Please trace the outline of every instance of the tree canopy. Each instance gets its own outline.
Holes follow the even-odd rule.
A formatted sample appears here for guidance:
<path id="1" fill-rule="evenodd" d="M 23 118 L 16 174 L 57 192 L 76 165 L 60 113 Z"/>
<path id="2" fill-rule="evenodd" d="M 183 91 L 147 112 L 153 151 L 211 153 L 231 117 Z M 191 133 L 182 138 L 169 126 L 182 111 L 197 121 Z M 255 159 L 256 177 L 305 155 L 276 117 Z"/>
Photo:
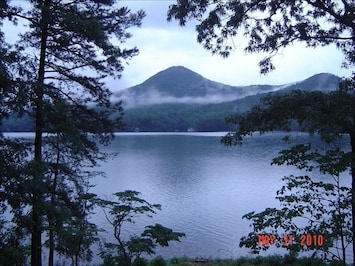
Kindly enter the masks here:
<path id="1" fill-rule="evenodd" d="M 78 259 L 90 257 L 89 246 L 95 239 L 95 229 L 86 219 L 92 208 L 88 194 L 91 177 L 99 174 L 91 169 L 107 156 L 98 150 L 98 143 L 107 144 L 113 137 L 113 130 L 121 126 L 122 109 L 120 104 L 110 104 L 111 91 L 105 86 L 105 77 L 119 78 L 123 70 L 124 62 L 139 53 L 137 47 L 125 48 L 123 43 L 130 37 L 129 27 L 140 26 L 144 11 L 131 12 L 127 7 L 119 7 L 114 0 L 77 0 L 73 1 L 31 0 L 27 1 L 2 1 L 0 5 L 0 26 L 5 21 L 12 22 L 19 31 L 19 40 L 14 43 L 6 43 L 8 32 L 1 26 L 0 31 L 0 103 L 0 121 L 13 113 L 20 117 L 26 113 L 34 122 L 35 136 L 34 141 L 13 140 L 0 135 L 1 152 L 0 175 L 0 192 L 2 203 L 14 214 L 12 222 L 31 235 L 31 265 L 41 266 L 42 260 L 42 233 L 48 232 L 49 265 L 53 265 L 53 249 L 62 254 L 72 257 L 74 264 L 78 264 Z M 75 249 L 60 249 L 60 243 L 77 243 Z M 1 226 L 0 231 L 7 227 Z"/>
<path id="2" fill-rule="evenodd" d="M 161 205 L 157 204 L 152 204 L 139 197 L 140 192 L 128 190 L 113 194 L 117 197 L 116 201 L 98 200 L 98 205 L 102 207 L 104 211 L 107 220 L 114 230 L 114 237 L 117 243 L 104 243 L 108 251 L 103 251 L 99 254 L 104 258 L 104 262 L 109 265 L 118 265 L 127 266 L 132 265 L 132 261 L 138 261 L 142 254 L 146 254 L 151 255 L 155 254 L 154 249 L 158 246 L 169 246 L 169 242 L 174 241 L 180 241 L 180 238 L 185 236 L 185 233 L 176 232 L 171 229 L 158 224 L 145 226 L 145 230 L 139 235 L 135 235 L 127 237 L 123 236 L 123 229 L 126 224 L 133 223 L 138 216 L 145 215 L 149 217 L 156 213 L 156 211 L 161 209 Z"/>
<path id="3" fill-rule="evenodd" d="M 242 144 L 244 138 L 257 132 L 262 133 L 277 130 L 290 131 L 295 124 L 303 131 L 318 135 L 325 142 L 329 144 L 334 143 L 339 139 L 349 139 L 350 145 L 350 150 L 329 149 L 325 154 L 320 154 L 316 151 L 309 152 L 310 148 L 305 145 L 297 146 L 285 151 L 281 151 L 278 159 L 274 161 L 279 165 L 286 164 L 295 166 L 300 169 L 311 171 L 315 168 L 314 164 L 318 164 L 320 172 L 324 175 L 329 175 L 335 178 L 335 184 L 313 182 L 308 176 L 285 177 L 284 181 L 288 182 L 287 187 L 291 195 L 285 194 L 285 189 L 278 191 L 277 195 L 287 195 L 277 197 L 284 207 L 282 211 L 274 209 L 267 209 L 261 213 L 249 213 L 243 217 L 253 221 L 255 232 L 260 232 L 269 226 L 273 224 L 275 228 L 291 229 L 297 233 L 315 232 L 316 224 L 312 222 L 305 230 L 293 226 L 292 219 L 309 215 L 312 221 L 316 220 L 319 208 L 324 208 L 329 215 L 333 210 L 325 206 L 329 200 L 336 200 L 342 198 L 342 203 L 338 204 L 331 219 L 339 223 L 336 230 L 323 221 L 321 234 L 333 235 L 329 242 L 340 241 L 343 246 L 342 250 L 343 256 L 337 256 L 345 263 L 345 254 L 345 231 L 347 241 L 352 242 L 353 246 L 353 257 L 355 257 L 354 245 L 355 187 L 355 95 L 354 87 L 355 77 L 342 81 L 339 90 L 327 93 L 317 91 L 307 92 L 296 90 L 286 94 L 269 95 L 261 100 L 260 104 L 255 106 L 243 115 L 234 115 L 227 118 L 227 122 L 235 125 L 235 130 L 222 138 L 222 142 L 227 145 Z M 347 171 L 351 174 L 352 188 L 339 187 L 339 174 Z M 248 238 L 243 238 L 241 244 L 253 249 L 257 248 L 250 241 L 251 233 Z M 349 213 L 351 208 L 351 226 L 344 220 L 343 213 Z M 325 255 L 331 246 L 321 248 Z M 321 195 L 317 196 L 318 191 L 326 189 Z M 349 190 L 350 194 L 339 194 Z M 345 202 L 351 198 L 351 205 Z M 325 195 L 330 196 L 330 199 L 325 199 Z M 269 221 L 279 221 L 274 223 Z"/>
<path id="4" fill-rule="evenodd" d="M 187 21 L 193 19 L 197 20 L 197 41 L 207 49 L 224 57 L 228 56 L 234 49 L 233 39 L 240 33 L 249 40 L 244 51 L 248 53 L 264 52 L 269 54 L 260 62 L 261 72 L 266 73 L 275 68 L 271 59 L 279 50 L 296 42 L 304 42 L 309 47 L 315 47 L 333 44 L 343 52 L 345 58 L 344 65 L 350 66 L 355 64 L 355 3 L 351 0 L 334 1 L 330 0 L 275 0 L 267 1 L 263 0 L 239 1 L 197 0 L 177 0 L 176 4 L 171 5 L 168 12 L 168 20 L 177 19 L 182 26 L 186 25 Z"/>
<path id="5" fill-rule="evenodd" d="M 170 6 L 167 16 L 169 21 L 177 19 L 182 27 L 190 20 L 196 20 L 197 41 L 213 53 L 227 58 L 233 50 L 233 40 L 242 34 L 248 40 L 244 49 L 246 53 L 262 52 L 268 54 L 259 64 L 261 73 L 265 74 L 273 70 L 272 58 L 279 50 L 297 42 L 305 43 L 307 47 L 315 48 L 320 46 L 335 45 L 344 54 L 343 67 L 355 67 L 355 3 L 351 0 L 289 0 L 285 1 L 279 0 L 264 1 L 254 0 L 249 1 L 187 0 L 177 0 L 177 3 Z M 235 126 L 235 130 L 224 137 L 221 141 L 228 145 L 241 144 L 245 136 L 250 135 L 257 131 L 261 133 L 280 129 L 290 131 L 294 125 L 298 125 L 303 130 L 312 134 L 319 134 L 322 140 L 329 143 L 340 137 L 349 136 L 351 148 L 350 152 L 341 153 L 341 160 L 350 170 L 352 177 L 351 199 L 352 219 L 352 231 L 351 240 L 353 244 L 353 257 L 355 258 L 355 141 L 355 90 L 355 75 L 344 80 L 337 91 L 331 93 L 294 91 L 288 94 L 281 94 L 265 97 L 259 104 L 243 115 L 230 116 L 226 121 Z M 264 213 L 246 215 L 260 228 L 265 228 L 268 224 L 263 218 L 283 219 L 283 215 L 277 212 L 272 213 L 268 210 Z M 297 157 L 299 153 L 291 153 L 291 159 L 287 162 L 293 165 L 306 165 L 310 162 L 304 157 Z M 287 205 L 288 196 L 279 198 L 286 201 L 287 208 L 291 207 L 291 217 L 297 211 L 292 204 Z M 342 166 L 335 161 L 328 166 L 333 171 Z M 302 182 L 298 182 L 298 187 L 302 189 Z"/>
<path id="6" fill-rule="evenodd" d="M 344 81 L 340 90 L 334 91 L 327 94 L 319 91 L 307 92 L 296 90 L 286 94 L 282 94 L 270 95 L 262 98 L 260 104 L 255 106 L 243 115 L 234 115 L 227 118 L 227 122 L 233 124 L 238 124 L 238 129 L 234 132 L 232 132 L 225 136 L 222 141 L 227 145 L 240 144 L 245 136 L 250 135 L 256 131 L 264 132 L 276 130 L 283 130 L 290 131 L 293 124 L 297 123 L 302 131 L 309 132 L 313 134 L 320 134 L 321 138 L 327 142 L 331 142 L 343 134 L 355 135 L 355 113 L 354 108 L 355 104 L 354 85 L 355 80 Z"/>

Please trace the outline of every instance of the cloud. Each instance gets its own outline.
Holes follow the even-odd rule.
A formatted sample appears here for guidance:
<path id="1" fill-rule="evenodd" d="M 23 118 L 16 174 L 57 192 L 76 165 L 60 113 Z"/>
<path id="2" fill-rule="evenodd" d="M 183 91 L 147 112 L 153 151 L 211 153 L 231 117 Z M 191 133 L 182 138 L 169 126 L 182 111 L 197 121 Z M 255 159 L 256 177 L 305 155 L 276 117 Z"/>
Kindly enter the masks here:
<path id="1" fill-rule="evenodd" d="M 236 96 L 236 93 L 224 94 L 218 94 L 216 93 L 201 97 L 176 97 L 169 95 L 162 95 L 159 91 L 151 89 L 149 92 L 142 94 L 138 96 L 130 94 L 128 91 L 118 96 L 112 98 L 113 101 L 121 100 L 123 102 L 123 106 L 127 109 L 142 106 L 157 104 L 173 103 L 196 104 L 219 103 L 226 102 L 226 98 L 228 101 L 232 101 L 236 99 L 242 98 L 243 95 Z"/>
<path id="2" fill-rule="evenodd" d="M 283 84 L 301 80 L 318 73 L 325 72 L 331 73 L 341 76 L 349 76 L 354 69 L 342 69 L 341 64 L 343 60 L 343 54 L 333 46 L 313 48 L 306 48 L 304 44 L 296 43 L 279 52 L 274 59 L 276 70 L 264 76 L 259 73 L 258 63 L 266 54 L 245 54 L 243 50 L 247 39 L 239 35 L 234 39 L 235 49 L 229 58 L 224 59 L 205 50 L 196 40 L 195 23 L 190 21 L 185 28 L 179 26 L 177 21 L 167 22 L 166 17 L 169 6 L 176 1 L 119 1 L 118 5 L 127 6 L 133 11 L 144 9 L 147 15 L 144 19 L 141 27 L 128 29 L 134 36 L 119 46 L 130 48 L 137 46 L 141 52 L 125 64 L 125 69 L 120 80 L 107 79 L 107 85 L 113 92 L 139 84 L 158 72 L 172 66 L 181 65 L 194 71 L 211 80 L 234 86 L 240 86 L 254 84 Z M 3 27 L 7 29 L 7 41 L 14 42 L 19 31 L 24 31 L 23 27 L 14 27 L 6 21 Z"/>
<path id="3" fill-rule="evenodd" d="M 139 55 L 133 58 L 126 67 L 121 80 L 109 84 L 114 84 L 116 88 L 125 88 L 139 84 L 158 72 L 172 66 L 182 65 L 196 72 L 209 79 L 226 84 L 237 86 L 255 84 L 284 84 L 304 79 L 318 73 L 325 72 L 331 73 L 341 76 L 350 76 L 351 70 L 341 69 L 343 54 L 333 46 L 313 48 L 306 48 L 304 44 L 296 43 L 279 52 L 274 59 L 276 70 L 266 75 L 261 75 L 258 63 L 267 55 L 263 54 L 245 54 L 243 49 L 246 42 L 243 36 L 237 36 L 234 41 L 236 47 L 229 58 L 224 59 L 217 55 L 213 55 L 196 42 L 196 33 L 192 22 L 185 28 L 180 27 L 176 21 L 170 23 L 166 22 L 166 13 L 170 4 L 175 1 L 122 1 L 123 5 L 131 6 L 136 9 L 141 8 L 146 10 L 147 16 L 144 20 L 141 28 L 130 30 L 134 36 L 128 41 L 126 45 L 137 46 L 140 51 Z"/>
<path id="4" fill-rule="evenodd" d="M 185 96 L 175 96 L 173 92 L 167 91 L 160 91 L 161 88 L 154 86 L 156 85 L 145 86 L 143 91 L 132 88 L 115 93 L 112 97 L 112 101 L 122 101 L 124 108 L 126 109 L 149 105 L 158 104 L 174 103 L 197 104 L 221 103 L 243 98 L 249 95 L 254 95 L 258 93 L 263 93 L 283 89 L 291 84 L 265 87 L 255 86 L 246 86 L 236 87 L 226 86 L 220 83 L 209 82 L 205 81 L 204 86 L 205 91 L 198 96 L 192 96 L 189 92 L 185 92 Z"/>

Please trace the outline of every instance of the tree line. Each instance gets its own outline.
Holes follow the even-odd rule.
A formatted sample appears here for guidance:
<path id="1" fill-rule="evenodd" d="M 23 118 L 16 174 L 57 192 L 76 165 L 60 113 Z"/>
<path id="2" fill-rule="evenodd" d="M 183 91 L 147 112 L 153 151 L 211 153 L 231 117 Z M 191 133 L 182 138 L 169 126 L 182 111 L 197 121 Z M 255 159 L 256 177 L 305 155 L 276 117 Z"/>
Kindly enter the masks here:
<path id="1" fill-rule="evenodd" d="M 269 246 L 258 245 L 258 235 L 308 235 L 323 235 L 327 240 L 325 246 L 302 246 L 300 242 L 283 247 L 290 251 L 291 255 L 297 255 L 300 251 L 309 250 L 313 251 L 313 256 L 320 256 L 324 259 L 335 259 L 345 265 L 348 261 L 345 255 L 348 248 L 352 249 L 352 262 L 354 266 L 355 252 L 355 146 L 355 72 L 353 75 L 343 80 L 336 92 L 326 93 L 295 90 L 285 94 L 266 97 L 244 115 L 231 115 L 227 121 L 236 128 L 221 139 L 225 145 L 240 145 L 245 137 L 258 132 L 262 133 L 279 129 L 290 130 L 295 122 L 303 131 L 319 135 L 323 142 L 329 144 L 327 151 L 322 151 L 308 143 L 294 146 L 287 150 L 280 151 L 279 156 L 271 162 L 277 165 L 290 165 L 305 171 L 306 175 L 284 177 L 285 184 L 277 193 L 276 197 L 280 202 L 280 208 L 269 208 L 259 213 L 253 211 L 247 214 L 243 218 L 250 220 L 253 231 L 241 239 L 240 245 L 249 248 L 256 253 L 268 249 Z M 282 1 L 278 0 L 264 1 L 219 1 L 177 0 L 176 4 L 171 5 L 168 12 L 168 20 L 177 20 L 182 27 L 189 21 L 196 22 L 197 41 L 213 53 L 227 58 L 234 50 L 234 39 L 242 35 L 248 40 L 244 49 L 246 53 L 263 52 L 265 56 L 259 63 L 261 73 L 266 74 L 276 69 L 272 60 L 280 51 L 296 42 L 305 43 L 307 47 L 314 48 L 333 44 L 344 54 L 343 66 L 350 68 L 355 67 L 355 1 L 345 0 L 341 1 L 321 0 L 304 1 L 298 0 Z M 328 183 L 316 181 L 311 176 L 317 173 L 331 177 L 333 182 Z M 341 186 L 341 173 L 348 173 L 352 183 L 351 187 Z M 336 141 L 341 138 L 349 141 L 350 150 L 344 150 L 336 145 Z M 299 219 L 306 221 L 305 226 L 298 224 Z M 290 137 L 286 135 L 284 140 L 291 141 Z"/>
<path id="2" fill-rule="evenodd" d="M 101 255 L 107 264 L 129 265 L 143 253 L 152 254 L 156 245 L 167 245 L 170 240 L 177 240 L 184 235 L 159 225 L 147 226 L 140 236 L 123 241 L 120 234 L 123 222 L 131 222 L 134 215 L 154 213 L 161 206 L 148 203 L 139 197 L 136 191 L 116 192 L 116 201 L 105 201 L 90 193 L 91 177 L 102 174 L 95 171 L 97 165 L 111 156 L 98 150 L 98 144 L 108 145 L 113 137 L 113 129 L 122 127 L 122 106 L 109 101 L 111 93 L 105 86 L 104 78 L 108 76 L 119 78 L 125 61 L 138 54 L 138 48 L 123 48 L 121 43 L 130 37 L 128 28 L 140 25 L 144 15 L 143 11 L 131 12 L 128 8 L 116 6 L 114 0 L 78 0 L 72 1 L 36 0 L 26 1 L 24 5 L 8 0 L 0 2 L 0 122 L 14 114 L 20 118 L 26 115 L 33 120 L 35 135 L 34 141 L 6 137 L 0 133 L 0 254 L 3 265 L 24 265 L 29 257 L 31 265 L 41 266 L 43 246 L 49 249 L 48 265 L 53 265 L 55 252 L 71 258 L 73 266 L 93 256 L 90 247 L 97 239 L 98 228 L 87 219 L 95 205 L 106 209 L 107 218 L 112 224 L 116 243 L 106 243 Z M 268 248 L 255 245 L 257 235 L 275 232 L 295 233 L 303 232 L 323 236 L 329 241 L 321 248 L 305 247 L 326 259 L 331 258 L 346 263 L 345 250 L 350 247 L 355 258 L 355 128 L 354 124 L 355 114 L 355 75 L 344 80 L 337 91 L 330 93 L 294 91 L 288 94 L 267 97 L 244 115 L 232 115 L 226 120 L 236 128 L 221 140 L 227 145 L 241 144 L 245 137 L 257 131 L 262 133 L 280 128 L 289 130 L 295 121 L 303 131 L 319 135 L 324 142 L 334 144 L 336 139 L 348 137 L 351 150 L 347 151 L 334 146 L 326 151 L 320 151 L 307 144 L 299 145 L 283 151 L 272 163 L 279 165 L 288 164 L 307 171 L 309 175 L 284 177 L 285 185 L 276 193 L 281 209 L 268 209 L 259 213 L 251 212 L 243 216 L 252 222 L 253 232 L 241 239 L 240 245 L 250 248 L 255 252 Z M 275 69 L 272 60 L 279 50 L 299 41 L 310 47 L 316 47 L 333 44 L 344 53 L 344 66 L 355 67 L 355 6 L 353 1 L 316 0 L 312 1 L 291 0 L 253 1 L 218 1 L 179 0 L 168 9 L 168 20 L 176 19 L 183 27 L 191 18 L 197 21 L 197 39 L 206 49 L 227 58 L 233 50 L 233 40 L 241 30 L 248 39 L 246 53 L 264 52 L 268 55 L 260 61 L 260 71 L 265 74 Z M 19 25 L 30 25 L 19 36 L 19 41 L 8 44 L 3 25 L 4 21 Z M 310 176 L 316 171 L 332 177 L 333 183 L 317 182 Z M 339 181 L 343 172 L 349 173 L 353 184 L 350 188 L 341 186 Z M 305 249 L 299 244 L 286 247 L 293 255 Z M 295 221 L 300 217 L 309 222 L 302 229 Z"/>
<path id="3" fill-rule="evenodd" d="M 113 0 L 66 1 L 37 0 L 33 1 L 0 1 L 0 123 L 11 116 L 20 119 L 26 116 L 31 122 L 35 134 L 34 139 L 22 139 L 0 136 L 0 265 L 26 265 L 41 266 L 44 247 L 48 250 L 48 265 L 54 265 L 56 254 L 70 258 L 73 265 L 79 265 L 80 261 L 89 261 L 94 255 L 91 249 L 92 244 L 99 241 L 99 228 L 88 219 L 96 205 L 110 210 L 107 219 L 112 222 L 114 231 L 132 220 L 131 214 L 140 215 L 153 212 L 159 205 L 152 205 L 139 197 L 138 192 L 126 191 L 119 194 L 116 202 L 103 201 L 90 191 L 92 177 L 103 175 L 96 170 L 98 165 L 112 156 L 99 151 L 99 145 L 108 145 L 113 138 L 114 129 L 122 128 L 122 108 L 120 103 L 110 103 L 111 92 L 105 85 L 104 80 L 107 76 L 120 78 L 124 62 L 137 55 L 138 48 L 123 48 L 123 42 L 131 36 L 127 29 L 140 25 L 145 13 L 141 10 L 132 13 L 127 7 L 121 7 Z M 110 258 L 121 259 L 120 265 L 130 265 L 133 259 L 144 253 L 152 254 L 155 246 L 165 245 L 172 240 L 177 240 L 184 235 L 159 225 L 147 227 L 142 235 L 125 242 L 120 235 L 115 234 L 117 242 L 114 251 L 108 243 L 102 246 L 101 257 L 107 261 L 106 249 L 111 248 Z M 7 40 L 9 32 L 3 27 L 5 22 L 10 23 L 19 31 L 18 41 L 10 44 Z"/>

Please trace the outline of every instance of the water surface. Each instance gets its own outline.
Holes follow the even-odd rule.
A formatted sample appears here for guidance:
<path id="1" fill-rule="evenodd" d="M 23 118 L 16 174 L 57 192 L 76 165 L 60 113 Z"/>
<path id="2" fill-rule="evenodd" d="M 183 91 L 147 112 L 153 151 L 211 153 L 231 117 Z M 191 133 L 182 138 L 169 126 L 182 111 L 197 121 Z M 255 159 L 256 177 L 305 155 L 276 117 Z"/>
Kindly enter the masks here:
<path id="1" fill-rule="evenodd" d="M 227 147 L 220 144 L 220 139 L 223 133 L 124 133 L 117 135 L 115 141 L 109 146 L 104 149 L 109 152 L 119 152 L 118 156 L 113 160 L 106 163 L 101 167 L 109 176 L 105 179 L 96 180 L 95 192 L 104 197 L 108 197 L 112 193 L 128 189 L 140 191 L 142 197 L 152 203 L 158 203 L 162 204 L 162 210 L 152 219 L 143 219 L 137 223 L 136 229 L 128 227 L 126 233 L 136 233 L 147 223 L 159 223 L 185 233 L 186 237 L 182 239 L 181 243 L 174 243 L 171 247 L 159 249 L 157 253 L 168 258 L 176 256 L 223 258 L 235 257 L 248 254 L 248 250 L 239 248 L 239 239 L 251 231 L 248 221 L 242 219 L 243 215 L 251 211 L 259 212 L 268 207 L 279 207 L 278 203 L 275 199 L 276 192 L 282 185 L 281 178 L 286 175 L 301 173 L 293 167 L 279 166 L 271 166 L 271 159 L 276 157 L 279 151 L 295 143 L 314 141 L 306 134 L 299 133 L 293 134 L 294 143 L 285 144 L 281 139 L 285 133 L 276 133 L 247 137 L 243 146 Z M 100 223 L 105 224 L 103 217 Z"/>

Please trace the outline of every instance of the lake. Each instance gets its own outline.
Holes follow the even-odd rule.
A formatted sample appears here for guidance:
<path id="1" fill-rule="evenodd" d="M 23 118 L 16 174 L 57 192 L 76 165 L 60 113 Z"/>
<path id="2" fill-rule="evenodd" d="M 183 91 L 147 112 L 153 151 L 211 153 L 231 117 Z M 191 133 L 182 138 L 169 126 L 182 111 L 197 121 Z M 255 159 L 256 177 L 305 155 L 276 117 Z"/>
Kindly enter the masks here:
<path id="1" fill-rule="evenodd" d="M 246 137 L 243 146 L 229 147 L 221 145 L 220 140 L 225 133 L 117 133 L 114 141 L 102 150 L 111 153 L 119 153 L 115 158 L 102 164 L 98 170 L 106 172 L 107 177 L 93 179 L 95 186 L 91 191 L 104 198 L 114 200 L 112 193 L 127 190 L 135 190 L 141 192 L 140 196 L 149 202 L 162 204 L 162 209 L 153 218 L 141 217 L 136 220 L 136 224 L 124 227 L 125 236 L 141 233 L 145 225 L 159 223 L 176 231 L 183 232 L 187 235 L 179 242 L 172 242 L 168 248 L 157 248 L 157 254 L 167 258 L 186 256 L 193 258 L 199 257 L 210 258 L 233 258 L 248 255 L 250 250 L 239 247 L 240 238 L 252 230 L 248 221 L 242 219 L 243 214 L 253 211 L 259 212 L 268 207 L 280 207 L 275 199 L 276 191 L 282 187 L 281 177 L 303 173 L 293 167 L 271 165 L 272 158 L 276 157 L 279 151 L 298 143 L 316 143 L 319 149 L 330 148 L 319 142 L 318 137 L 311 137 L 303 133 L 292 133 L 292 143 L 286 143 L 281 140 L 285 133 L 256 134 L 251 137 Z M 110 227 L 99 208 L 91 219 L 101 227 L 106 229 L 107 233 L 102 235 L 108 242 L 114 242 Z M 33 138 L 33 133 L 6 133 L 5 136 Z M 345 149 L 350 149 L 348 138 L 335 144 Z M 345 173 L 342 179 L 343 185 L 351 186 L 349 173 Z M 267 254 L 282 253 L 284 249 L 271 249 Z M 101 258 L 94 258 L 92 264 L 101 263 Z M 330 181 L 319 174 L 315 178 Z M 351 251 L 349 247 L 347 258 L 351 260 Z M 44 254 L 44 262 L 48 255 Z"/>
<path id="2" fill-rule="evenodd" d="M 176 231 L 184 232 L 186 236 L 182 241 L 173 243 L 167 248 L 159 248 L 156 254 L 168 258 L 179 256 L 214 258 L 232 258 L 248 254 L 249 250 L 239 247 L 239 241 L 242 236 L 247 234 L 252 230 L 247 220 L 243 220 L 242 216 L 251 211 L 259 212 L 268 207 L 279 207 L 278 203 L 275 199 L 276 192 L 283 184 L 280 179 L 285 175 L 301 173 L 293 167 L 279 166 L 271 166 L 271 159 L 276 157 L 279 151 L 292 144 L 317 141 L 317 137 L 310 137 L 306 134 L 300 133 L 293 133 L 294 142 L 287 144 L 281 140 L 285 133 L 277 133 L 258 135 L 246 138 L 243 146 L 231 147 L 224 146 L 219 142 L 224 133 L 117 133 L 115 141 L 103 149 L 108 152 L 118 152 L 117 157 L 103 164 L 100 169 L 106 172 L 107 178 L 95 180 L 96 187 L 92 191 L 103 197 L 113 199 L 112 193 L 125 190 L 135 190 L 141 192 L 141 197 L 152 203 L 160 203 L 163 209 L 152 218 L 146 218 L 138 219 L 136 225 L 127 227 L 125 232 L 127 235 L 141 232 L 144 225 L 159 223 Z M 110 228 L 102 215 L 99 214 L 93 219 L 106 229 Z M 106 240 L 113 240 L 108 232 Z M 343 179 L 350 184 L 350 178 Z"/>

